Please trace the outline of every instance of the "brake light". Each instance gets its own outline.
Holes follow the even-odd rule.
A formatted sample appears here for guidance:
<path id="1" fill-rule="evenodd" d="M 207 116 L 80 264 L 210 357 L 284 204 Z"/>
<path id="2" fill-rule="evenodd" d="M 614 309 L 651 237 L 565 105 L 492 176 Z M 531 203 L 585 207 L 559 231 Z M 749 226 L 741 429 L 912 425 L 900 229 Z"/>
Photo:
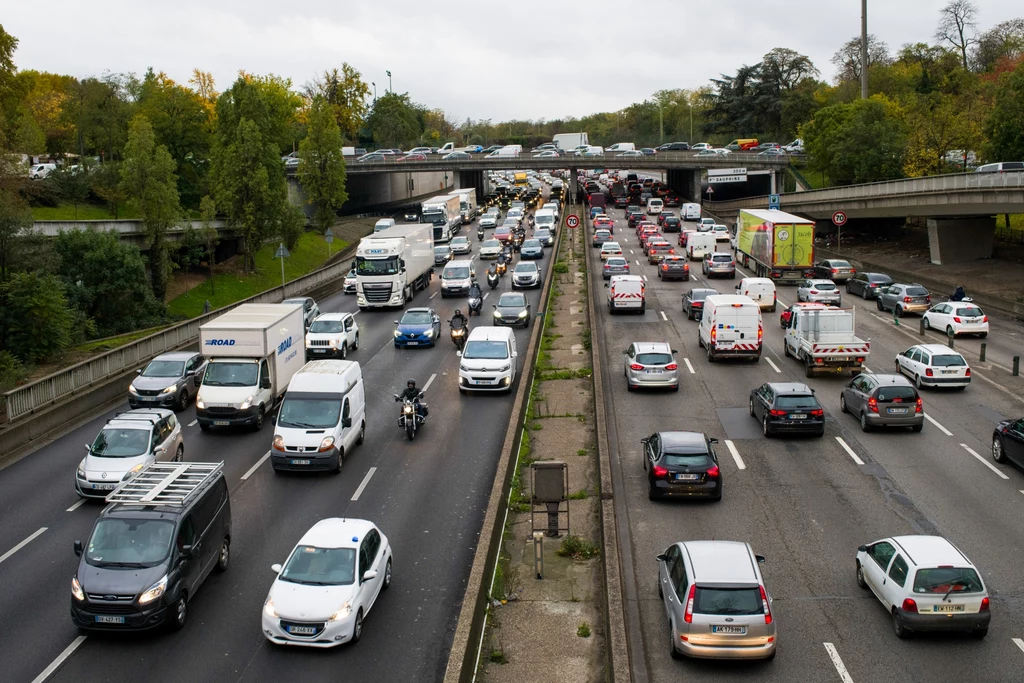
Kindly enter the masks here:
<path id="1" fill-rule="evenodd" d="M 693 615 L 693 609 L 695 590 L 695 584 L 690 586 L 685 607 L 684 620 L 687 623 L 692 623 Z"/>
<path id="2" fill-rule="evenodd" d="M 965 376 L 967 377 L 971 377 L 971 371 L 969 367 L 966 369 Z"/>
<path id="3" fill-rule="evenodd" d="M 849 271 L 850 275 L 852 275 L 856 274 L 857 271 L 853 268 L 850 268 Z"/>
<path id="4" fill-rule="evenodd" d="M 838 270 L 834 268 L 832 268 L 831 271 L 832 274 L 837 274 L 838 272 Z"/>
<path id="5" fill-rule="evenodd" d="M 989 597 L 986 596 L 982 598 L 981 604 L 979 610 L 980 611 L 989 611 L 990 605 Z"/>
<path id="6" fill-rule="evenodd" d="M 931 299 L 930 295 L 926 296 L 926 302 L 930 303 Z"/>
<path id="7" fill-rule="evenodd" d="M 814 417 L 823 417 L 823 409 L 816 409 L 810 411 L 810 415 Z"/>
<path id="8" fill-rule="evenodd" d="M 652 470 L 652 474 L 653 474 L 655 478 L 664 478 L 668 476 L 668 472 L 667 468 L 660 466 L 655 465 Z"/>
<path id="9" fill-rule="evenodd" d="M 757 342 L 759 346 L 760 345 L 762 344 L 763 334 L 763 328 L 761 324 L 759 323 Z"/>
<path id="10" fill-rule="evenodd" d="M 920 397 L 915 400 L 917 401 L 916 402 L 915 413 L 922 413 L 923 411 L 923 401 Z"/>
<path id="11" fill-rule="evenodd" d="M 707 470 L 707 477 L 712 478 L 718 478 L 720 475 L 720 469 L 718 465 L 715 465 Z"/>
<path id="12" fill-rule="evenodd" d="M 856 360 L 857 363 L 863 363 L 865 360 L 865 358 L 863 357 L 857 357 Z"/>
<path id="13" fill-rule="evenodd" d="M 674 249 L 670 248 L 669 247 L 668 253 L 671 254 L 675 254 Z"/>
<path id="14" fill-rule="evenodd" d="M 774 417 L 782 417 L 786 415 L 788 413 L 784 410 L 772 409 L 770 411 L 770 415 Z"/>
<path id="15" fill-rule="evenodd" d="M 667 263 L 663 263 L 662 266 L 662 270 L 666 270 L 668 269 L 668 265 Z"/>
<path id="16" fill-rule="evenodd" d="M 982 322 L 986 323 L 988 322 L 988 318 L 986 314 L 983 318 Z"/>
<path id="17" fill-rule="evenodd" d="M 873 397 L 868 399 L 868 407 L 871 412 L 878 413 L 878 403 L 876 398 Z"/>
<path id="18" fill-rule="evenodd" d="M 669 370 L 673 371 L 678 369 L 678 364 L 676 363 L 671 363 L 665 366 L 665 370 Z"/>
<path id="19" fill-rule="evenodd" d="M 903 300 L 906 303 L 908 303 L 912 301 L 911 297 L 907 296 L 905 296 Z"/>
<path id="20" fill-rule="evenodd" d="M 959 323 L 957 324 L 961 323 L 961 319 L 959 317 L 955 316 L 954 317 L 954 322 Z"/>
<path id="21" fill-rule="evenodd" d="M 644 369 L 644 366 L 640 364 L 636 363 L 632 363 L 630 366 L 630 369 L 635 371 L 639 371 Z"/>
<path id="22" fill-rule="evenodd" d="M 916 601 L 910 598 L 906 598 L 902 603 L 902 607 L 903 611 L 910 613 L 917 613 L 918 611 Z"/>
<path id="23" fill-rule="evenodd" d="M 933 369 L 931 368 L 926 368 L 925 372 L 926 376 L 931 377 L 934 375 Z"/>
<path id="24" fill-rule="evenodd" d="M 762 602 L 763 608 L 765 615 L 765 624 L 772 624 L 773 619 L 768 599 L 765 590 L 763 586 L 759 586 Z"/>
<path id="25" fill-rule="evenodd" d="M 608 270 L 611 267 L 609 263 L 608 265 L 607 262 L 604 266 L 604 269 Z"/>
<path id="26" fill-rule="evenodd" d="M 813 290 L 810 290 L 810 294 L 818 294 L 818 292 L 819 291 L 811 289 Z"/>
<path id="27" fill-rule="evenodd" d="M 712 327 L 710 335 L 710 340 L 712 344 L 715 344 L 717 337 L 717 329 L 713 327 Z"/>

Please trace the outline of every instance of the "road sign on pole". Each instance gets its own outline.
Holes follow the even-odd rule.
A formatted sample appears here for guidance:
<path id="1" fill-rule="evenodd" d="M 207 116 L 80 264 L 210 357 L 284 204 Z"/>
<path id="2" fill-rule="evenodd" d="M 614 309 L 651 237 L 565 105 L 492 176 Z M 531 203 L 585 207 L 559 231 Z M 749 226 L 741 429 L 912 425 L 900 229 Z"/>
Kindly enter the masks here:
<path id="1" fill-rule="evenodd" d="M 328 257 L 330 260 L 331 250 L 331 246 L 334 240 L 333 232 L 331 228 L 327 228 L 325 235 L 325 240 L 328 246 Z"/>
<path id="2" fill-rule="evenodd" d="M 574 214 L 571 214 L 566 217 L 565 221 L 568 228 L 573 229 L 577 228 L 579 224 L 580 220 L 578 216 Z"/>
<path id="3" fill-rule="evenodd" d="M 832 216 L 832 221 L 837 227 L 841 227 L 843 225 L 847 222 L 847 217 L 845 213 L 841 211 L 836 211 Z"/>
<path id="4" fill-rule="evenodd" d="M 769 194 L 769 210 L 778 210 L 780 207 L 780 195 L 776 194 Z"/>
<path id="5" fill-rule="evenodd" d="M 713 194 L 714 192 L 714 188 L 709 184 L 707 188 L 706 192 L 709 196 Z"/>
<path id="6" fill-rule="evenodd" d="M 274 258 L 279 258 L 281 261 L 281 266 L 282 288 L 285 286 L 284 258 L 289 257 L 290 253 L 283 243 L 280 243 L 278 248 L 274 254 Z"/>

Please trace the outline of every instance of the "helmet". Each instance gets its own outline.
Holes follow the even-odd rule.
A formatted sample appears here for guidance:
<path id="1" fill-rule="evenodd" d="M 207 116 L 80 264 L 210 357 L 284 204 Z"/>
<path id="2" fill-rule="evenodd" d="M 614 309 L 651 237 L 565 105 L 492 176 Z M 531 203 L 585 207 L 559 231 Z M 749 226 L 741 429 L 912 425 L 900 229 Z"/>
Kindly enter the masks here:
<path id="1" fill-rule="evenodd" d="M 456 317 L 461 316 L 461 313 L 459 309 L 456 309 L 454 313 L 455 318 Z"/>
<path id="2" fill-rule="evenodd" d="M 415 379 L 409 379 L 407 382 L 407 387 L 410 388 L 415 388 L 416 384 L 416 383 Z"/>

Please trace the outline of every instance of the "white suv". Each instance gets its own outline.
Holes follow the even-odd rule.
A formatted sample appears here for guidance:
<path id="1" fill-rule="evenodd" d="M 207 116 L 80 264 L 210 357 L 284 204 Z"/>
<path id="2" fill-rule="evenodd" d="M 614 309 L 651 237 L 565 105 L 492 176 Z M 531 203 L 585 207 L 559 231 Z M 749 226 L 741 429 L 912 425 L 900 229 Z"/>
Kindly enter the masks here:
<path id="1" fill-rule="evenodd" d="M 349 351 L 357 349 L 359 344 L 359 327 L 352 313 L 343 312 L 320 314 L 311 324 L 305 336 L 305 360 L 335 358 L 346 359 Z"/>
<path id="2" fill-rule="evenodd" d="M 856 557 L 856 580 L 861 588 L 870 589 L 890 614 L 896 636 L 901 639 L 908 637 L 911 632 L 932 631 L 967 631 L 978 637 L 985 637 L 990 621 L 990 599 L 980 574 L 970 560 L 951 542 L 939 536 L 913 535 L 887 538 L 859 547 Z"/>
<path id="3" fill-rule="evenodd" d="M 942 344 L 924 344 L 911 347 L 896 357 L 897 370 L 912 380 L 919 390 L 925 386 L 937 387 L 942 386 L 954 387 L 961 390 L 967 387 L 971 380 L 971 370 L 965 358 L 958 352 Z"/>

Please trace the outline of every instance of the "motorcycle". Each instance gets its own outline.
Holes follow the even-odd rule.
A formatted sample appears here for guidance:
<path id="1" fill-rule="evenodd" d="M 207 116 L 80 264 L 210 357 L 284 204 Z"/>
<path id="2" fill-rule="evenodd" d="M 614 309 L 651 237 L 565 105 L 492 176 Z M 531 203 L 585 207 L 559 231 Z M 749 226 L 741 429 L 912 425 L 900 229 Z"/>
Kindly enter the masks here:
<path id="1" fill-rule="evenodd" d="M 506 262 L 499 262 L 496 267 L 496 271 L 499 276 L 504 275 L 507 270 Z"/>
<path id="2" fill-rule="evenodd" d="M 490 288 L 495 289 L 499 283 L 500 277 L 496 271 L 488 271 L 487 276 L 487 282 Z"/>
<path id="3" fill-rule="evenodd" d="M 402 405 L 398 422 L 399 426 L 404 429 L 409 440 L 413 440 L 418 429 L 424 424 L 427 412 L 425 404 L 419 403 L 421 411 L 417 411 L 417 401 L 423 398 L 424 393 L 420 392 L 416 402 L 398 395 L 393 395 L 396 402 L 401 401 Z"/>
<path id="4" fill-rule="evenodd" d="M 478 241 L 484 241 L 485 237 L 485 232 L 483 227 L 478 227 L 477 233 Z"/>
<path id="5" fill-rule="evenodd" d="M 453 325 L 450 332 L 451 338 L 458 350 L 461 351 L 465 344 L 467 332 L 467 328 L 461 325 L 457 327 Z"/>
<path id="6" fill-rule="evenodd" d="M 480 315 L 482 308 L 482 296 L 475 296 L 471 295 L 468 300 L 469 313 L 472 317 L 473 314 Z"/>

